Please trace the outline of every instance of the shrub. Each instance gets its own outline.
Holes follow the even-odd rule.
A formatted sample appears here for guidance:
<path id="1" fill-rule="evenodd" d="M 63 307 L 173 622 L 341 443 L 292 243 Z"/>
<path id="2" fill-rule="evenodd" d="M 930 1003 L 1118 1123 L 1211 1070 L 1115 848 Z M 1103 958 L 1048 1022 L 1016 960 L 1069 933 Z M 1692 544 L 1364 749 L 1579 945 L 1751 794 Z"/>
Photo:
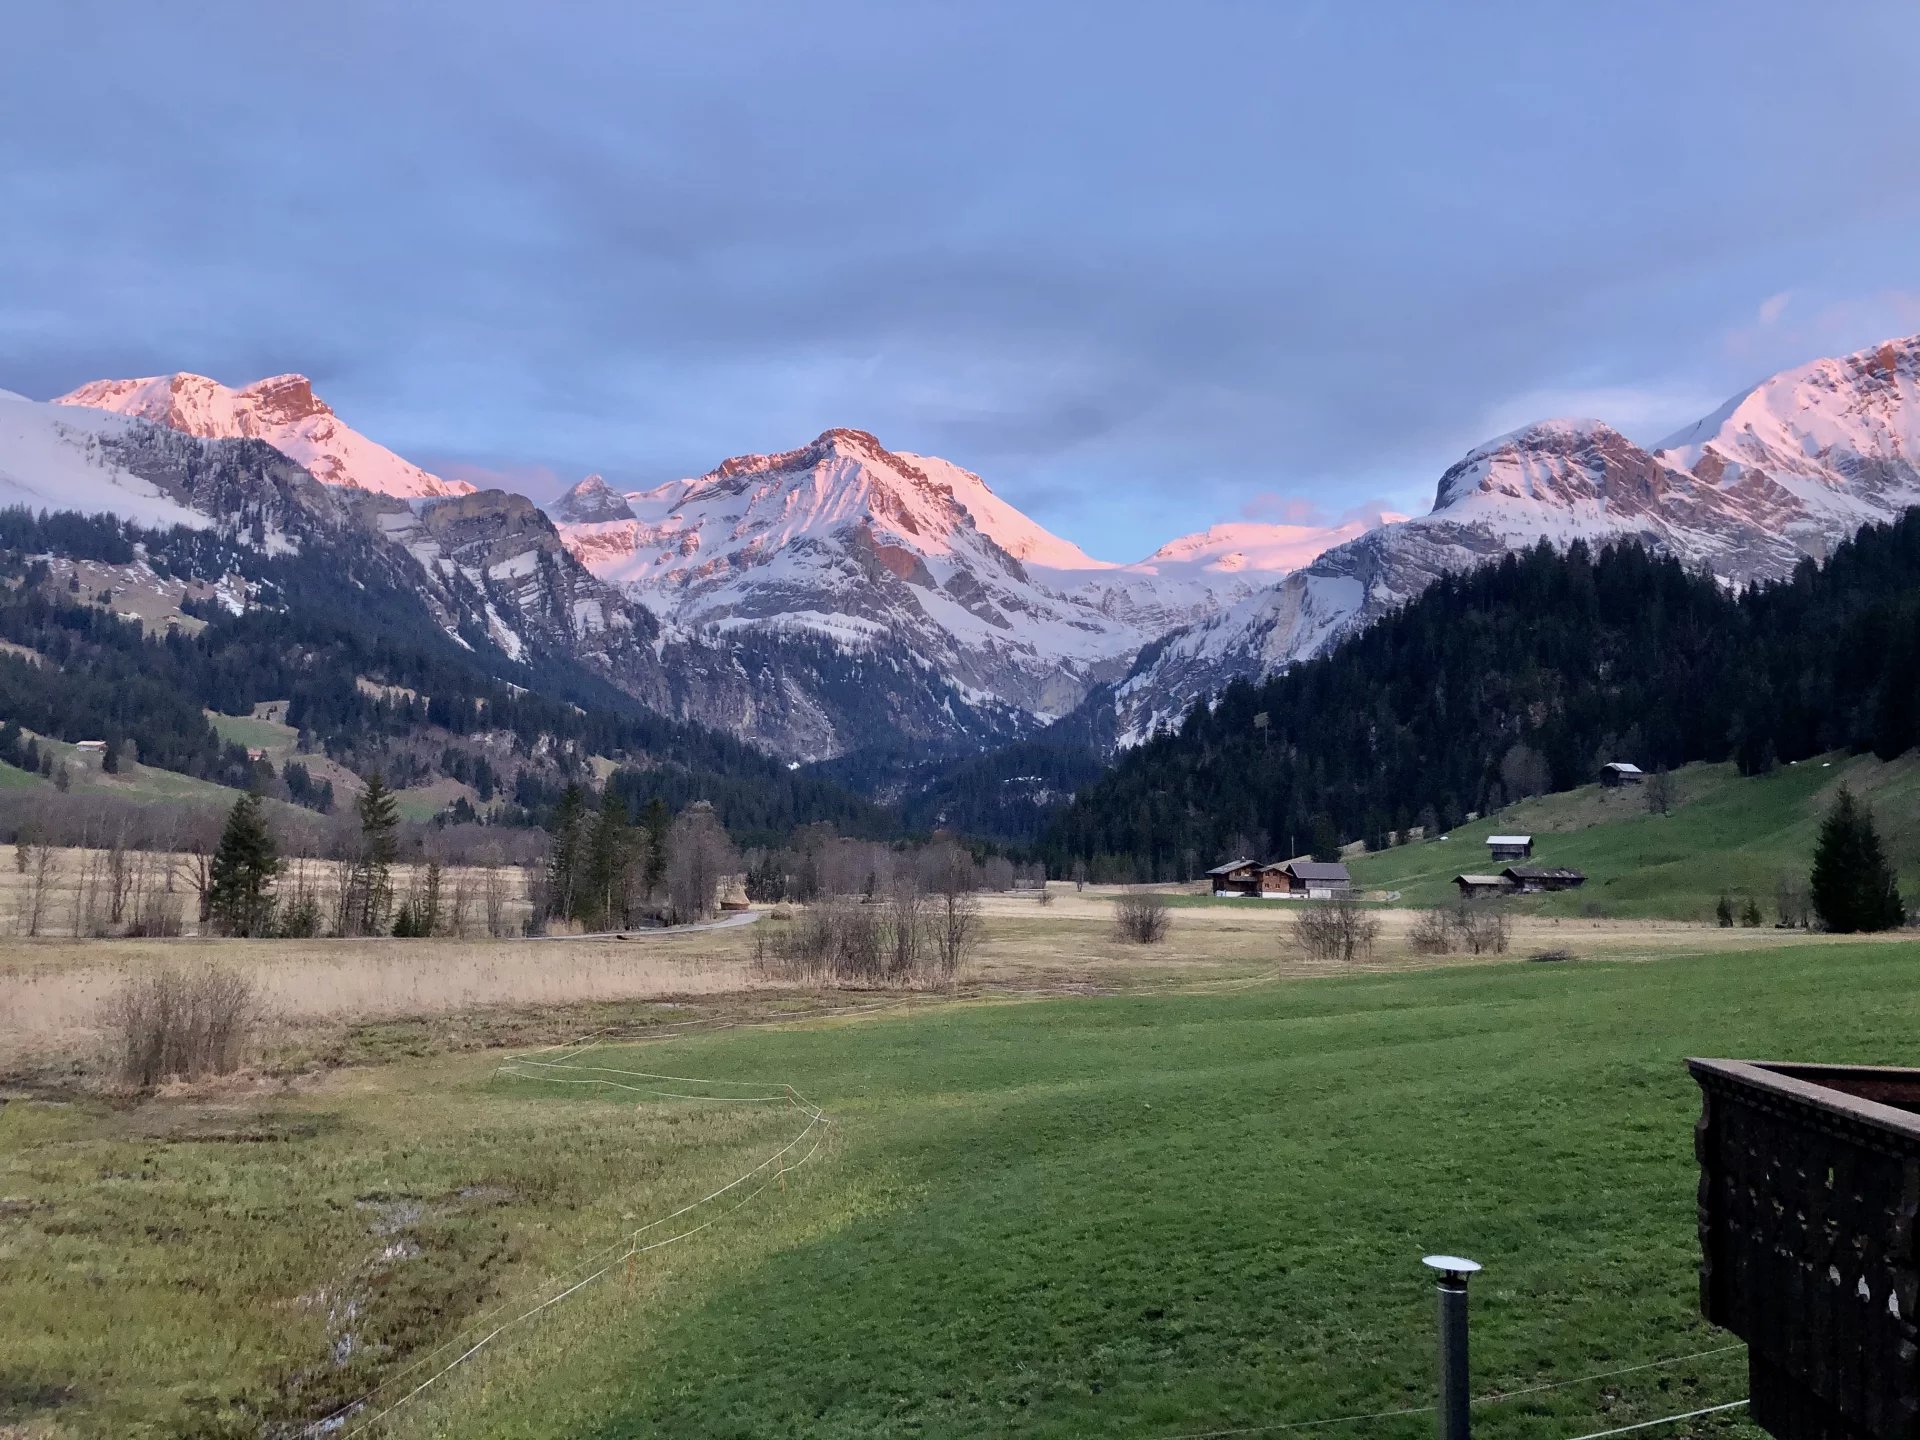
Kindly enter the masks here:
<path id="1" fill-rule="evenodd" d="M 1723 928 L 1731 928 L 1735 923 L 1733 906 L 1729 897 L 1723 893 L 1716 902 L 1715 914 L 1718 925 Z"/>
<path id="2" fill-rule="evenodd" d="M 1418 954 L 1444 954 L 1463 949 L 1474 954 L 1505 953 L 1510 944 L 1511 923 L 1508 913 L 1493 901 L 1470 902 L 1463 900 L 1451 909 L 1432 908 L 1421 912 L 1410 931 L 1410 946 Z"/>
<path id="3" fill-rule="evenodd" d="M 908 988 L 950 984 L 961 961 L 969 954 L 978 934 L 974 897 L 968 891 L 928 897 L 904 882 L 888 896 L 868 904 L 856 897 L 832 896 L 800 912 L 790 925 L 774 933 L 758 927 L 754 953 L 757 969 L 768 978 L 806 984 Z"/>
<path id="4" fill-rule="evenodd" d="M 1477 904 L 1462 902 L 1454 913 L 1454 926 L 1462 946 L 1476 955 L 1507 952 L 1510 943 L 1511 923 L 1509 914 L 1496 903 Z"/>
<path id="5" fill-rule="evenodd" d="M 1536 952 L 1528 958 L 1533 961 L 1549 963 L 1570 961 L 1574 958 L 1571 951 L 1563 948 L 1554 948 Z"/>
<path id="6" fill-rule="evenodd" d="M 1409 934 L 1411 949 L 1420 954 L 1449 954 L 1455 945 L 1451 916 L 1445 909 L 1436 907 L 1419 911 Z"/>
<path id="7" fill-rule="evenodd" d="M 128 979 L 105 1004 L 102 1017 L 111 1038 L 115 1072 L 123 1082 L 146 1089 L 170 1077 L 192 1079 L 211 1074 L 228 1074 L 237 1068 L 259 1018 L 251 980 L 235 972 L 210 965 L 195 969 L 167 968 Z"/>
<path id="8" fill-rule="evenodd" d="M 1370 956 L 1381 927 L 1379 921 L 1350 896 L 1342 896 L 1327 902 L 1305 902 L 1295 926 L 1295 939 L 1309 959 L 1349 963 L 1364 955 Z"/>
<path id="9" fill-rule="evenodd" d="M 1115 918 L 1115 936 L 1122 942 L 1149 945 L 1163 942 L 1169 933 L 1171 916 L 1165 897 L 1156 893 L 1144 892 L 1129 892 L 1122 895 L 1116 905 Z"/>

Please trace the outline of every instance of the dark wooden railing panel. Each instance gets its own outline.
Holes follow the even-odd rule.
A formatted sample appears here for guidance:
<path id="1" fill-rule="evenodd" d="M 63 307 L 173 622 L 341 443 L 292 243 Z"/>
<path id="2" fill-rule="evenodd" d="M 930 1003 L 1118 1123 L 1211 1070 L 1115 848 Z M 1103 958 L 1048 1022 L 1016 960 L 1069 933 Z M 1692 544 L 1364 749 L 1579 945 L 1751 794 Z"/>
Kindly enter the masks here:
<path id="1" fill-rule="evenodd" d="M 1920 1118 L 1869 1096 L 1920 1097 L 1920 1072 L 1695 1060 L 1689 1064 L 1704 1093 L 1697 1133 L 1702 1314 L 1748 1342 L 1753 1419 L 1782 1440 L 1920 1440 L 1920 1333 L 1915 1324 L 1920 1281 L 1915 1249 L 1915 1218 L 1920 1209 Z"/>

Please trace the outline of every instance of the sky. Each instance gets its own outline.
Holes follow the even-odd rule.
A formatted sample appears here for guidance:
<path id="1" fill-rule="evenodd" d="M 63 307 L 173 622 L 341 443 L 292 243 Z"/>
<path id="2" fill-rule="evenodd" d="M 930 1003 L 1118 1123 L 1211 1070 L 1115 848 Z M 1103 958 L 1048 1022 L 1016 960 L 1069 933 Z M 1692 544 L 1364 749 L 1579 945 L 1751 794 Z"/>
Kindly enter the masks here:
<path id="1" fill-rule="evenodd" d="M 1334 517 L 1369 503 L 1424 513 L 1441 470 L 1478 442 L 1537 418 L 1593 414 L 1649 444 L 1772 371 L 1920 328 L 1920 127 L 1911 122 L 1920 10 L 1908 0 L 1404 4 L 1291 0 L 646 3 L 346 0 L 294 8 L 215 0 L 171 7 L 62 0 L 9 15 L 0 80 L 0 387 L 48 398 L 88 379 L 192 370 L 234 384 L 296 370 L 353 426 L 433 469 L 548 497 L 590 470 L 632 487 L 702 472 L 730 454 L 789 449 L 836 425 L 964 465 L 1050 528 L 1115 561 L 1220 520 Z"/>

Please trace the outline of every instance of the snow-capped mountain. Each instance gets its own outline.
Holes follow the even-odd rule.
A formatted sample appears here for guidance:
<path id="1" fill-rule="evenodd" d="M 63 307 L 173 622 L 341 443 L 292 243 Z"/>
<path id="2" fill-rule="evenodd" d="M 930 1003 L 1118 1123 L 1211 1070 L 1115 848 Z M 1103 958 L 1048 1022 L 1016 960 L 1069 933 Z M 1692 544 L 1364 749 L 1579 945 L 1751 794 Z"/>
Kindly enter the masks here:
<path id="1" fill-rule="evenodd" d="M 971 696 L 903 646 L 888 640 L 851 658 L 830 647 L 769 636 L 668 635 L 640 601 L 594 577 L 571 555 L 549 517 L 524 497 L 495 490 L 420 496 L 392 496 L 364 485 L 324 484 L 271 443 L 249 435 L 258 417 L 249 410 L 163 406 L 156 421 L 64 401 L 40 403 L 0 391 L 0 505 L 113 514 L 143 526 L 206 528 L 270 553 L 310 551 L 330 557 L 346 570 L 371 562 L 420 601 L 443 632 L 468 649 L 487 647 L 530 669 L 579 664 L 661 714 L 730 732 L 792 759 L 818 759 L 891 738 L 944 747 L 1015 737 L 1033 728 L 1030 718 L 987 697 Z M 74 393 L 144 408 L 122 388 L 105 382 Z M 209 438 L 186 432 L 185 425 L 237 433 Z M 364 447 L 335 445 L 336 453 L 365 458 Z"/>
<path id="2" fill-rule="evenodd" d="M 59 411 L 8 391 L 0 391 L 0 504 L 39 510 L 73 510 L 88 514 L 113 514 L 145 526 L 206 528 L 212 521 L 129 468 L 119 449 L 123 441 L 140 428 L 136 422 L 97 411 Z"/>
<path id="3" fill-rule="evenodd" d="M 1150 648 L 1114 696 L 1122 739 L 1137 741 L 1234 677 L 1261 675 L 1321 651 L 1344 634 L 1412 598 L 1437 577 L 1542 541 L 1559 546 L 1633 538 L 1701 565 L 1735 584 L 1787 575 L 1803 556 L 1820 556 L 1867 521 L 1888 519 L 1920 501 L 1920 336 L 1785 371 L 1743 393 L 1649 452 L 1597 420 L 1553 420 L 1531 425 L 1476 448 L 1442 475 L 1429 515 L 1380 528 L 1328 551 L 1278 583 Z"/>
<path id="4" fill-rule="evenodd" d="M 1301 526 L 1235 525 L 1176 542 L 1135 566 L 1101 562 L 1033 521 L 992 491 L 979 476 L 936 457 L 889 451 L 870 433 L 840 428 L 795 451 L 731 458 L 703 476 L 621 495 L 592 475 L 550 505 L 574 554 L 597 575 L 643 598 L 678 628 L 726 633 L 804 631 L 853 649 L 880 642 L 901 643 L 973 692 L 1046 719 L 1070 709 L 1095 683 L 1118 678 L 1141 646 L 1171 626 L 1211 614 L 1365 526 L 1323 531 Z"/>
<path id="5" fill-rule="evenodd" d="M 146 420 L 201 438 L 258 438 L 294 460 L 322 483 L 404 498 L 452 496 L 472 493 L 476 488 L 467 482 L 436 477 L 341 423 L 331 408 L 314 395 L 310 380 L 296 373 L 267 378 L 235 390 L 201 375 L 178 373 L 169 376 L 93 381 L 57 399 L 57 404 L 109 411 Z"/>

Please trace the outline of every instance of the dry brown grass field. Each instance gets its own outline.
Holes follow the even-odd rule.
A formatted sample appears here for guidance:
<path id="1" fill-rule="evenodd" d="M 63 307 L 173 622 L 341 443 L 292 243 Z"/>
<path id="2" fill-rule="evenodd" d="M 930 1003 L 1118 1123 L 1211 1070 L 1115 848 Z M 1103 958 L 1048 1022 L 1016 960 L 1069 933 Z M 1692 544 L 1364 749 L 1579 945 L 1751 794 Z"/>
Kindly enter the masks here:
<path id="1" fill-rule="evenodd" d="M 249 979 L 262 1017 L 262 1045 L 282 1053 L 312 1051 L 316 1036 L 404 1020 L 510 1043 L 527 1036 L 531 1016 L 563 1027 L 567 1011 L 617 1004 L 763 997 L 794 990 L 761 976 L 754 963 L 755 924 L 716 930 L 638 932 L 630 938 L 486 938 L 480 933 L 427 940 L 364 939 L 228 940 L 189 936 L 177 939 L 75 939 L 72 934 L 0 940 L 0 1075 L 20 1075 L 59 1060 L 81 1063 L 103 1043 L 102 1005 L 128 978 L 168 967 L 215 964 Z M 1382 932 L 1371 954 L 1347 963 L 1310 959 L 1294 941 L 1299 909 L 1280 901 L 1179 905 L 1165 943 L 1142 947 L 1117 940 L 1112 926 L 1118 887 L 1055 888 L 1049 904 L 1010 895 L 982 896 L 982 940 L 956 986 L 956 997 L 1091 994 L 1256 984 L 1266 980 L 1417 970 L 1477 963 L 1522 963 L 1547 950 L 1576 959 L 1634 960 L 1805 943 L 1791 932 L 1728 930 L 1680 922 L 1515 916 L 1510 950 L 1502 956 L 1419 955 L 1408 941 L 1414 910 L 1376 909 Z M 0 915 L 17 895 L 22 880 L 10 867 L 0 874 Z M 784 922 L 756 916 L 769 931 Z M 58 898 L 71 911 L 72 889 Z"/>

